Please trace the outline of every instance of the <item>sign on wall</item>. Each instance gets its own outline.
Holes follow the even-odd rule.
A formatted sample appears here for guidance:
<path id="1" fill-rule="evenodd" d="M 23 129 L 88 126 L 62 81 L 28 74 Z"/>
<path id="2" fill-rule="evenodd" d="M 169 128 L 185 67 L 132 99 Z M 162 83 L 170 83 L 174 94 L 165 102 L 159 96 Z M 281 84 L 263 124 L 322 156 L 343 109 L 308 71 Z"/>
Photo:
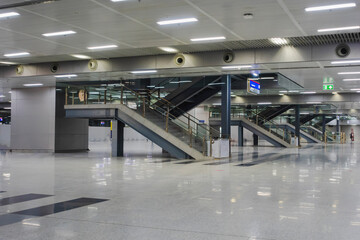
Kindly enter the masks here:
<path id="1" fill-rule="evenodd" d="M 252 94 L 260 94 L 260 83 L 256 81 L 253 79 L 248 78 L 247 91 L 248 92 Z"/>

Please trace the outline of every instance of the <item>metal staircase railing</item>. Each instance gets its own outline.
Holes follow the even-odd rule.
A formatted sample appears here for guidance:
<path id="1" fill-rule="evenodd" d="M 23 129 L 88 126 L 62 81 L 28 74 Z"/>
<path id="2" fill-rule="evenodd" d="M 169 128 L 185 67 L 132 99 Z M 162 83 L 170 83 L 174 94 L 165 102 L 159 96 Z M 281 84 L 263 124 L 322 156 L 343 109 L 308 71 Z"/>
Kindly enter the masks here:
<path id="1" fill-rule="evenodd" d="M 179 139 L 203 154 L 205 156 L 212 156 L 212 144 L 209 144 L 210 148 L 208 152 L 208 142 L 213 142 L 213 139 L 221 138 L 219 131 L 199 122 L 199 120 L 190 114 L 186 113 L 180 117 L 176 117 L 170 113 L 171 109 L 177 108 L 164 99 L 156 97 L 151 94 L 140 94 L 121 84 L 118 86 L 110 86 L 92 85 L 82 86 L 66 85 L 65 90 L 65 105 L 94 104 L 123 104 L 137 112 L 145 118 Z M 161 107 L 156 104 L 159 100 L 165 102 Z"/>

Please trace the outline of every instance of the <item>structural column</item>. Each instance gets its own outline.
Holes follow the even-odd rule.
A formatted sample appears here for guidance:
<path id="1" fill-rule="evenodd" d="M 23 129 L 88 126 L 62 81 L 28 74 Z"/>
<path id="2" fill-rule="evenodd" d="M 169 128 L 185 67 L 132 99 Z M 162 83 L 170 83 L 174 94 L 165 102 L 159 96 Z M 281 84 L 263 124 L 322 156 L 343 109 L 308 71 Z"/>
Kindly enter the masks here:
<path id="1" fill-rule="evenodd" d="M 339 133 L 340 133 L 341 129 L 340 131 L 340 117 L 338 116 L 336 116 L 336 132 Z"/>
<path id="2" fill-rule="evenodd" d="M 300 146 L 300 106 L 298 105 L 296 106 L 295 107 L 295 136 L 296 136 L 298 143 L 297 141 L 299 148 Z"/>
<path id="3" fill-rule="evenodd" d="M 111 145 L 112 157 L 120 157 L 124 156 L 124 130 L 125 124 L 120 121 L 116 120 L 112 120 L 112 141 Z"/>
<path id="4" fill-rule="evenodd" d="M 259 144 L 259 139 L 258 135 L 254 134 L 253 135 L 253 144 L 254 146 L 258 146 Z"/>
<path id="5" fill-rule="evenodd" d="M 221 131 L 222 138 L 229 139 L 231 135 L 231 76 L 229 75 L 224 75 L 222 78 L 222 83 L 223 83 L 221 91 L 222 95 L 221 104 L 221 125 L 222 133 Z"/>
<path id="6" fill-rule="evenodd" d="M 325 136 L 326 128 L 326 115 L 323 115 L 322 118 L 322 135 Z"/>
<path id="7" fill-rule="evenodd" d="M 244 143 L 243 134 L 244 136 L 243 132 L 244 130 L 242 124 L 241 126 L 241 122 L 238 127 L 238 146 L 244 146 Z"/>

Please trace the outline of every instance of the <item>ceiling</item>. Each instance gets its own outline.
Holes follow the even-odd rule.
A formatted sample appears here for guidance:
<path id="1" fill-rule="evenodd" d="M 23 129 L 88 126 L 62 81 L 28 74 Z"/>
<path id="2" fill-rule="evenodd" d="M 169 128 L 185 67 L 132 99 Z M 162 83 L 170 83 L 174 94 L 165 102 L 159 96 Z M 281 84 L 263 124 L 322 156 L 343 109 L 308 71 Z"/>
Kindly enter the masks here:
<path id="1" fill-rule="evenodd" d="M 83 54 L 95 59 L 166 54 L 158 48 L 171 46 L 182 52 L 193 52 L 227 50 L 253 48 L 276 47 L 267 39 L 275 37 L 287 38 L 290 45 L 296 46 L 351 42 L 360 43 L 360 30 L 334 32 L 330 35 L 320 34 L 316 30 L 323 28 L 350 26 L 360 24 L 360 0 L 350 0 L 359 6 L 353 8 L 309 13 L 303 10 L 307 7 L 338 4 L 335 0 L 189 0 L 128 0 L 115 3 L 109 0 L 60 0 L 44 4 L 37 4 L 1 10 L 1 6 L 30 1 L 20 0 L 1 0 L 0 5 L 0 13 L 15 11 L 21 15 L 0 20 L 0 62 L 12 62 L 18 64 L 77 60 L 70 54 Z M 265 72 L 279 72 L 310 90 L 322 90 L 322 77 L 329 76 L 334 77 L 336 90 L 360 87 L 360 82 L 352 82 L 344 83 L 337 73 L 347 71 L 360 72 L 360 66 L 329 68 L 326 62 L 300 62 L 298 63 L 264 64 L 260 67 Z M 217 74 L 223 71 L 217 67 L 182 69 L 170 73 L 180 75 Z M 10 88 L 18 86 L 24 81 L 41 81 L 42 77 L 12 80 L 0 78 L 0 94 L 7 94 Z M 98 74 L 85 74 L 80 77 L 88 80 L 105 79 L 114 79 L 120 76 L 130 78 L 126 73 L 111 72 Z M 199 22 L 164 26 L 158 26 L 157 21 L 188 17 L 196 17 Z M 191 38 L 223 36 L 227 39 L 212 43 L 191 43 Z M 48 38 L 41 35 L 44 33 L 62 31 L 73 30 L 78 34 Z M 87 50 L 89 46 L 105 45 L 114 44 L 119 48 L 108 50 Z M 6 58 L 4 54 L 28 51 L 30 56 L 19 58 Z M 252 13 L 255 18 L 247 20 L 242 16 L 246 13 Z M 48 84 L 55 84 L 51 80 Z"/>

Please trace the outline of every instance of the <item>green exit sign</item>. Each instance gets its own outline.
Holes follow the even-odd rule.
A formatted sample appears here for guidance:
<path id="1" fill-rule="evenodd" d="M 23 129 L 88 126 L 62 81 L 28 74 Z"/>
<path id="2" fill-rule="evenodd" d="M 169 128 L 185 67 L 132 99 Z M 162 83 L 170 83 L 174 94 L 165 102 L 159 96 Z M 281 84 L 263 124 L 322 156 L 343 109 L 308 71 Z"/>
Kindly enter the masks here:
<path id="1" fill-rule="evenodd" d="M 333 84 L 334 83 L 334 79 L 330 77 L 324 77 L 323 80 L 323 84 Z"/>
<path id="2" fill-rule="evenodd" d="M 326 84 L 328 85 L 323 85 L 323 90 L 334 90 L 334 85 L 332 84 Z"/>

